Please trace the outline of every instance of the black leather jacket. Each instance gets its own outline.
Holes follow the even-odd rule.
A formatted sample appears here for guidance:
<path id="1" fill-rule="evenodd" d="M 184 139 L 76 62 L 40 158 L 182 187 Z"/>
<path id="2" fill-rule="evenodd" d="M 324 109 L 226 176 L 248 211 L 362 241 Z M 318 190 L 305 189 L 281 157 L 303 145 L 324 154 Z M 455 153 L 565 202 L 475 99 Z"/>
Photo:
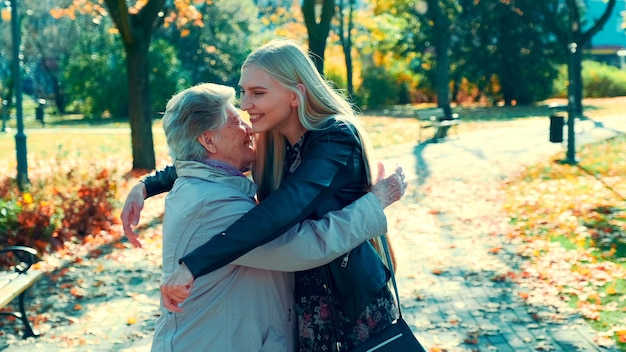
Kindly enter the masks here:
<path id="1" fill-rule="evenodd" d="M 254 248 L 278 237 L 292 226 L 306 219 L 318 219 L 330 211 L 341 209 L 366 193 L 368 189 L 368 183 L 361 145 L 353 130 L 344 123 L 331 119 L 328 128 L 307 132 L 301 148 L 301 162 L 297 169 L 283 180 L 279 188 L 223 232 L 181 259 L 196 278 L 227 264 Z M 389 272 L 379 259 L 370 243 L 365 242 L 349 253 L 328 264 L 330 277 L 335 294 L 348 317 L 357 318 L 371 297 L 384 286 L 389 278 Z M 169 167 L 153 176 L 148 177 L 144 181 L 149 196 L 171 189 L 176 176 L 174 167 Z"/>

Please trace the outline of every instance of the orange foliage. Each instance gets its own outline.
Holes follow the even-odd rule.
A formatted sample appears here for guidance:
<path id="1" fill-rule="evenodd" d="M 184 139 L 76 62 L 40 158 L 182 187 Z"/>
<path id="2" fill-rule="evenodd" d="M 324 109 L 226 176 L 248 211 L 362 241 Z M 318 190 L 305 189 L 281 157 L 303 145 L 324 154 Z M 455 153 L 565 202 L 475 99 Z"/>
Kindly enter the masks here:
<path id="1" fill-rule="evenodd" d="M 619 175 L 626 175 L 626 137 L 619 136 L 596 145 L 585 145 L 578 151 L 579 165 L 568 165 L 550 161 L 530 167 L 506 184 L 507 199 L 506 210 L 513 228 L 508 237 L 519 245 L 517 254 L 526 259 L 516 280 L 527 287 L 532 287 L 532 291 L 519 294 L 520 298 L 537 303 L 552 305 L 556 302 L 567 302 L 588 320 L 609 329 L 605 335 L 619 343 L 625 343 L 626 338 L 609 330 L 622 331 L 622 327 L 614 325 L 626 317 L 625 294 L 624 289 L 626 271 L 622 263 L 626 255 L 626 212 L 623 207 L 626 190 L 626 179 Z M 613 317 L 604 319 L 602 313 L 610 313 Z"/>
<path id="2" fill-rule="evenodd" d="M 117 185 L 108 169 L 103 169 L 91 175 L 85 171 L 80 172 L 74 169 L 66 171 L 60 167 L 47 176 L 42 174 L 32 179 L 28 192 L 19 193 L 14 181 L 9 178 L 0 179 L 0 200 L 7 203 L 7 211 L 15 215 L 15 221 L 1 224 L 4 228 L 0 236 L 1 242 L 5 245 L 23 245 L 32 247 L 43 253 L 62 249 L 65 242 L 83 240 L 92 234 L 98 235 L 102 232 L 115 232 L 111 227 L 119 222 L 114 213 L 117 203 Z"/>

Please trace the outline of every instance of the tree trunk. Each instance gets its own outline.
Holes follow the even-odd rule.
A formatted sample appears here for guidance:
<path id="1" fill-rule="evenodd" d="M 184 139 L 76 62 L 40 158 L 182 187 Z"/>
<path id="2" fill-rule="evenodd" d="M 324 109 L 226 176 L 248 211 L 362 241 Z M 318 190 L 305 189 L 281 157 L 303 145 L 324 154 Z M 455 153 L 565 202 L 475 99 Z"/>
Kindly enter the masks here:
<path id="1" fill-rule="evenodd" d="M 347 91 L 350 98 L 352 100 L 354 96 L 353 69 L 351 50 L 352 50 L 351 32 L 353 27 L 353 18 L 354 0 L 349 0 L 348 9 L 348 18 L 346 24 L 343 13 L 344 9 L 344 2 L 342 0 L 339 7 L 340 19 L 340 28 L 339 32 L 343 50 L 346 68 Z"/>
<path id="2" fill-rule="evenodd" d="M 448 54 L 450 43 L 450 22 L 437 0 L 428 0 L 428 13 L 433 23 L 433 28 L 436 59 L 436 65 L 435 70 L 436 74 L 435 81 L 435 88 L 437 96 L 437 106 L 443 109 L 447 119 L 452 119 L 452 111 L 450 105 L 450 92 L 449 81 L 450 83 L 449 59 Z M 437 130 L 435 137 L 436 139 L 445 138 L 447 135 L 449 127 L 444 127 Z"/>
<path id="3" fill-rule="evenodd" d="M 120 33 L 126 53 L 128 77 L 129 103 L 129 119 L 131 130 L 131 139 L 133 162 L 132 170 L 151 170 L 156 167 L 152 127 L 152 118 L 150 108 L 149 84 L 150 66 L 148 62 L 148 54 L 152 33 L 155 27 L 159 25 L 158 14 L 164 10 L 165 0 L 149 0 L 136 14 L 130 14 L 126 2 L 118 0 L 105 0 L 106 5 L 115 24 Z"/>
<path id="4" fill-rule="evenodd" d="M 137 41 L 132 45 L 126 46 L 128 79 L 129 103 L 129 112 L 131 131 L 131 139 L 133 162 L 133 170 L 143 169 L 150 170 L 154 169 L 156 165 L 152 128 L 152 115 L 150 110 L 149 77 L 150 67 L 148 61 L 149 39 L 145 41 Z"/>
<path id="5" fill-rule="evenodd" d="M 317 18 L 315 11 L 316 0 L 303 0 L 302 8 L 304 19 L 308 34 L 309 53 L 319 73 L 323 75 L 324 71 L 324 56 L 327 38 L 330 30 L 331 20 L 335 11 L 335 0 L 321 0 L 322 4 L 321 13 L 319 18 Z"/>
<path id="6" fill-rule="evenodd" d="M 60 83 L 55 75 L 51 75 L 51 78 L 53 82 L 54 98 L 56 107 L 59 114 L 60 115 L 64 115 L 65 113 L 66 103 L 65 94 L 62 88 Z"/>

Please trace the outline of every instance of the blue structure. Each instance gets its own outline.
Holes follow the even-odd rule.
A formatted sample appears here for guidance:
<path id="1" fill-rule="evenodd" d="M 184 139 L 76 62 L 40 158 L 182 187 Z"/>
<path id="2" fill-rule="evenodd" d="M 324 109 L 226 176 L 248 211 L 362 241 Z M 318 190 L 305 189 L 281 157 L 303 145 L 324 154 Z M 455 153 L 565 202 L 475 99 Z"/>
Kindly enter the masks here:
<path id="1" fill-rule="evenodd" d="M 591 43 L 590 53 L 593 60 L 606 63 L 620 68 L 626 70 L 626 27 L 624 29 L 626 8 L 626 0 L 617 0 L 615 8 L 609 19 L 600 32 L 599 32 L 592 38 Z M 586 16 L 589 22 L 594 23 L 602 14 L 607 6 L 605 0 L 585 0 L 587 7 L 587 12 Z"/>

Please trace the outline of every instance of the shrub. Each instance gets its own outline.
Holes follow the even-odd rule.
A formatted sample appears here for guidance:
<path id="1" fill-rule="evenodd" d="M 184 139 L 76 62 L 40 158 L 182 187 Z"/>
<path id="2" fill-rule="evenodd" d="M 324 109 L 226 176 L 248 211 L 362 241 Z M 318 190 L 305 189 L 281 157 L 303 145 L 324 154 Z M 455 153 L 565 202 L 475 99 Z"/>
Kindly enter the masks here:
<path id="1" fill-rule="evenodd" d="M 626 71 L 620 69 L 616 67 L 593 61 L 584 61 L 582 74 L 583 86 L 583 94 L 585 98 L 596 97 L 607 97 L 626 96 Z M 566 65 L 559 66 L 559 73 L 557 78 L 554 83 L 554 95 L 558 97 L 567 97 L 568 75 L 568 70 Z"/>
<path id="2" fill-rule="evenodd" d="M 376 108 L 398 104 L 400 100 L 399 98 L 400 88 L 395 77 L 387 72 L 384 67 L 379 67 L 373 64 L 368 67 L 364 67 L 362 74 L 362 83 L 357 92 L 357 104 L 364 108 Z"/>
<path id="3" fill-rule="evenodd" d="M 585 61 L 583 64 L 583 73 L 584 93 L 585 97 L 605 97 L 626 96 L 626 71 L 620 69 L 616 67 L 592 61 Z"/>
<path id="4" fill-rule="evenodd" d="M 117 206 L 116 182 L 108 169 L 102 169 L 92 173 L 69 165 L 52 167 L 50 172 L 31 178 L 31 183 L 25 192 L 19 192 L 14 181 L 6 177 L 0 181 L 0 242 L 6 245 L 23 245 L 33 247 L 45 254 L 61 247 L 68 241 L 80 241 L 89 234 L 99 235 L 101 231 L 111 232 L 113 224 L 118 223 L 113 213 Z"/>

